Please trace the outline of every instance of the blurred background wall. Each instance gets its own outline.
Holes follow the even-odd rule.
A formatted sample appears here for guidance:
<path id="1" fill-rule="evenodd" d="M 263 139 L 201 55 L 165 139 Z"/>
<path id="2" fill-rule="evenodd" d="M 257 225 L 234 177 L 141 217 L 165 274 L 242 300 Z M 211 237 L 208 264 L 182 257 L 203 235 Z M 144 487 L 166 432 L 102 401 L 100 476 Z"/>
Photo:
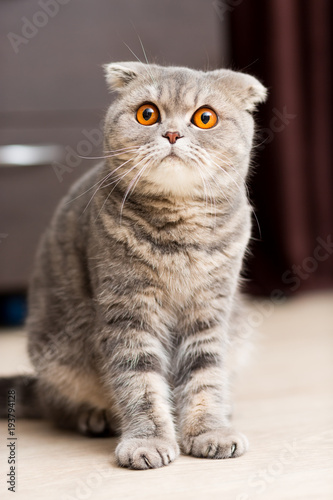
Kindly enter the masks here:
<path id="1" fill-rule="evenodd" d="M 254 293 L 269 295 L 276 289 L 289 296 L 302 291 L 333 287 L 333 180 L 332 157 L 332 60 L 331 56 L 332 40 L 332 2 L 328 0 L 246 0 L 229 2 L 229 27 L 231 54 L 231 61 L 236 68 L 244 68 L 258 76 L 269 88 L 269 100 L 258 112 L 259 130 L 255 156 L 256 174 L 251 180 L 250 189 L 261 231 L 255 228 L 255 240 L 252 246 L 253 257 L 249 262 L 247 275 L 249 279 L 248 290 Z"/>
<path id="2" fill-rule="evenodd" d="M 258 134 L 253 163 L 256 174 L 249 179 L 250 194 L 258 220 L 254 220 L 254 237 L 245 271 L 247 291 L 256 294 L 293 294 L 308 289 L 333 286 L 333 226 L 331 145 L 332 109 L 330 98 L 331 76 L 330 58 L 332 9 L 329 0 L 160 0 L 28 0 L 1 0 L 0 5 L 1 46 L 0 145 L 0 323 L 18 323 L 24 318 L 27 286 L 38 238 L 50 218 L 59 199 L 78 176 L 95 163 L 81 156 L 99 156 L 102 152 L 102 119 L 111 99 L 103 80 L 102 64 L 113 61 L 145 59 L 140 42 L 141 37 L 149 61 L 164 64 L 184 65 L 200 69 L 226 67 L 251 73 L 258 77 L 269 87 L 270 99 L 258 112 Z"/>

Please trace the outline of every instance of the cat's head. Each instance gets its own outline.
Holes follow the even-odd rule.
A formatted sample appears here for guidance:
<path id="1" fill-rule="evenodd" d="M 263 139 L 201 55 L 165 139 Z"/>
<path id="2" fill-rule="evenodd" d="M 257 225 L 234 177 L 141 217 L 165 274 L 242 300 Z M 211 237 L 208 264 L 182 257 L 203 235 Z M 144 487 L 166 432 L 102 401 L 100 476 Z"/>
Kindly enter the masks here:
<path id="1" fill-rule="evenodd" d="M 213 196 L 237 190 L 246 177 L 254 130 L 253 112 L 257 104 L 265 100 L 267 90 L 255 77 L 246 74 L 224 69 L 204 72 L 181 67 L 165 67 L 134 62 L 110 63 L 105 66 L 107 82 L 111 90 L 117 91 L 117 97 L 110 107 L 105 120 L 105 155 L 110 157 L 109 164 L 114 171 L 114 180 L 128 187 L 173 196 Z"/>

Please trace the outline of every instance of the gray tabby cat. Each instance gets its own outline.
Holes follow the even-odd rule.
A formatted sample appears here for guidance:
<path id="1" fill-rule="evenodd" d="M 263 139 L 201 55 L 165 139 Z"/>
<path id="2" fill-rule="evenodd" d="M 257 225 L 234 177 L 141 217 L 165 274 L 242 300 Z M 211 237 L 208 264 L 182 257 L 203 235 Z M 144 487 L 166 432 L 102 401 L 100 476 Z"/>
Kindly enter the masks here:
<path id="1" fill-rule="evenodd" d="M 117 98 L 108 110 L 105 122 L 105 161 L 79 180 L 61 202 L 40 244 L 31 285 L 27 326 L 29 333 L 29 352 L 37 376 L 2 379 L 2 391 L 10 386 L 16 388 L 20 415 L 27 417 L 46 416 L 63 426 L 77 429 L 87 435 L 121 434 L 116 454 L 119 465 L 137 469 L 155 468 L 171 463 L 181 451 L 194 456 L 221 459 L 243 455 L 247 448 L 247 438 L 230 427 L 230 380 L 235 367 L 235 355 L 243 349 L 244 315 L 238 288 L 243 257 L 249 239 L 251 211 L 246 195 L 245 180 L 248 170 L 254 130 L 251 113 L 267 94 L 263 85 L 252 76 L 228 70 L 203 72 L 180 67 L 165 67 L 127 62 L 106 65 L 107 81 L 111 89 L 117 91 Z"/>

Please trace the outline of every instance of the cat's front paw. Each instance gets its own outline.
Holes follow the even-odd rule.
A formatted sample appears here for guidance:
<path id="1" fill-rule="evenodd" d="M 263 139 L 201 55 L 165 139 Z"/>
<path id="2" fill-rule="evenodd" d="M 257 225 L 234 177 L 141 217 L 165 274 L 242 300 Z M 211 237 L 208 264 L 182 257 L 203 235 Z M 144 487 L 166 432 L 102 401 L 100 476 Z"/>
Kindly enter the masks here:
<path id="1" fill-rule="evenodd" d="M 124 438 L 118 445 L 115 452 L 118 463 L 120 466 L 135 469 L 149 469 L 161 467 L 167 465 L 174 460 L 179 454 L 179 449 L 178 445 L 175 441 L 157 438 Z"/>
<path id="2" fill-rule="evenodd" d="M 187 436 L 182 441 L 182 448 L 185 453 L 196 457 L 218 459 L 232 458 L 240 456 L 246 452 L 248 448 L 248 440 L 243 434 L 239 433 L 228 427 L 225 427 L 220 429 L 205 432 L 197 436 Z"/>

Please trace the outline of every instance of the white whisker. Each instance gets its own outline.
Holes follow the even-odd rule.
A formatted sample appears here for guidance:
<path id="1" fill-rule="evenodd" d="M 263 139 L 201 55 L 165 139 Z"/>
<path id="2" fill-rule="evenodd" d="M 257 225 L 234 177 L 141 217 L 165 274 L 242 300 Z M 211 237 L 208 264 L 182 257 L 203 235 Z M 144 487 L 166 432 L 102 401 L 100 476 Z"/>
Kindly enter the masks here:
<path id="1" fill-rule="evenodd" d="M 147 70 L 148 69 L 153 82 L 155 85 L 156 87 L 157 85 L 157 83 L 155 79 L 149 66 L 149 62 L 141 39 L 139 35 L 137 34 L 142 50 L 147 64 L 148 66 Z"/>
<path id="2" fill-rule="evenodd" d="M 120 155 L 132 152 L 134 152 L 140 148 L 138 147 L 132 147 L 134 148 L 123 150 L 124 151 L 119 150 L 120 152 L 110 155 L 102 156 L 98 156 L 94 157 L 90 156 L 84 156 L 76 155 L 80 158 L 85 159 L 103 159 L 112 158 L 116 156 L 120 156 Z"/>
<path id="3" fill-rule="evenodd" d="M 213 212 L 213 204 L 214 206 L 214 227 L 216 224 L 216 219 L 217 213 L 216 204 L 216 200 L 213 191 L 210 181 L 210 179 L 214 182 L 218 189 L 220 188 L 217 183 L 212 172 L 211 173 L 207 167 L 206 167 L 205 163 L 201 163 L 201 167 L 205 170 L 204 171 L 208 176 L 207 180 L 209 187 L 211 195 L 210 197 L 211 201 L 211 209 Z"/>
<path id="4" fill-rule="evenodd" d="M 137 183 L 144 172 L 145 170 L 151 162 L 152 160 L 149 161 L 149 162 L 143 165 L 139 172 L 132 180 L 127 189 L 123 198 L 121 207 L 120 216 L 120 224 L 121 222 L 123 210 L 126 200 L 129 195 L 131 191 L 133 192 Z M 146 156 L 145 161 L 147 158 Z"/>
<path id="5" fill-rule="evenodd" d="M 106 197 L 103 203 L 101 208 L 98 213 L 95 220 L 96 221 L 103 209 L 110 196 L 114 190 L 120 182 L 123 179 L 132 171 L 146 159 L 146 156 L 143 158 L 130 169 L 120 176 L 119 176 L 113 181 L 101 187 L 104 189 L 114 184 L 115 184 Z"/>
<path id="6" fill-rule="evenodd" d="M 116 185 L 130 173 L 143 161 L 141 159 L 141 161 L 137 163 L 123 174 L 120 174 L 111 182 L 102 186 L 101 189 L 104 189 L 108 187 L 113 185 L 113 184 L 117 183 Z"/>
<path id="7" fill-rule="evenodd" d="M 242 182 L 242 184 L 245 189 L 247 196 L 248 199 L 250 199 L 250 195 L 248 187 L 245 181 L 233 166 L 231 163 L 230 158 L 228 163 L 220 158 L 216 153 L 212 155 L 210 152 L 210 156 L 213 156 L 224 163 L 226 165 L 233 170 L 234 173 L 239 177 Z M 256 222 L 258 228 L 259 234 L 260 239 L 262 239 L 262 234 L 260 224 L 257 216 L 254 209 L 250 203 L 250 208 L 252 212 Z M 212 160 L 214 164 L 218 166 L 222 169 L 224 173 L 228 175 L 230 179 L 232 179 L 234 183 L 235 183 L 241 193 L 241 188 L 235 180 L 228 173 L 221 165 L 218 165 Z M 224 153 L 220 153 L 218 154 L 222 154 Z M 214 150 L 209 150 L 212 151 Z"/>
<path id="8" fill-rule="evenodd" d="M 71 203 L 79 198 L 88 192 L 96 186 L 105 180 L 109 177 L 110 173 L 108 173 L 102 180 L 101 182 L 99 179 L 99 181 L 83 192 L 81 193 L 76 197 L 72 199 L 65 203 Z"/>
<path id="9" fill-rule="evenodd" d="M 130 149 L 140 149 L 141 146 L 126 146 L 128 147 L 121 148 L 114 150 L 103 150 L 104 153 L 111 153 L 115 152 L 122 151 Z"/>
<path id="10" fill-rule="evenodd" d="M 96 194 L 102 187 L 106 187 L 107 186 L 103 186 L 104 182 L 105 182 L 118 170 L 126 164 L 133 160 L 133 158 L 130 158 L 130 159 L 126 161 L 105 176 L 102 181 L 100 181 L 96 184 L 93 187 L 97 185 L 98 183 L 98 186 L 96 190 L 95 190 L 93 194 L 83 211 L 81 215 L 86 211 L 93 199 Z M 90 188 L 86 191 L 88 191 L 93 188 Z"/>
<path id="11" fill-rule="evenodd" d="M 240 193 L 242 193 L 242 191 L 241 187 L 233 178 L 227 171 L 226 169 L 222 167 L 223 166 L 217 163 L 213 160 L 211 160 L 213 164 L 219 167 L 231 180 L 237 187 Z"/>
<path id="12" fill-rule="evenodd" d="M 130 51 L 137 60 L 139 62 L 145 66 L 146 66 L 141 60 L 133 51 L 125 42 L 123 42 L 124 44 Z M 149 70 L 146 67 L 146 70 L 148 74 L 152 80 L 153 83 L 155 84 L 155 83 Z"/>
<path id="13" fill-rule="evenodd" d="M 204 164 L 206 168 L 206 171 L 209 176 L 214 183 L 217 188 L 218 192 L 220 192 L 222 186 L 218 184 L 215 178 L 213 173 L 210 170 L 209 165 L 205 165 L 205 162 L 205 161 L 214 163 L 217 164 L 211 159 L 211 155 L 207 152 L 207 150 L 196 147 L 195 148 L 202 157 L 201 159 L 202 163 L 202 167 Z M 224 192 L 224 196 L 231 207 L 232 203 L 229 197 Z M 225 171 L 220 165 L 217 165 L 224 173 Z"/>
<path id="14" fill-rule="evenodd" d="M 205 202 L 206 209 L 205 216 L 207 216 L 208 195 L 207 190 L 207 186 L 204 177 L 202 173 L 201 168 L 199 165 L 199 163 L 196 163 L 197 169 L 198 167 L 199 174 L 202 180 L 204 188 Z M 212 204 L 212 198 L 210 195 L 211 210 L 211 212 L 213 207 Z"/>

